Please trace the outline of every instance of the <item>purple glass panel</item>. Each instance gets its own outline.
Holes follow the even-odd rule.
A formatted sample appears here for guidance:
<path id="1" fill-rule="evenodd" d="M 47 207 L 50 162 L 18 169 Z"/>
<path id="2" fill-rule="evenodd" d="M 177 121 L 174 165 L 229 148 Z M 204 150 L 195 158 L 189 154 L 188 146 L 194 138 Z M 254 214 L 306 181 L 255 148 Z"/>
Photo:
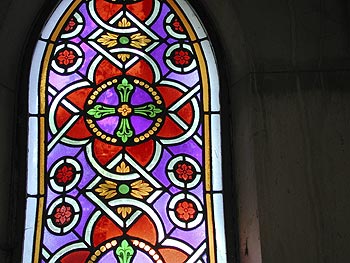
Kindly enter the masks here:
<path id="1" fill-rule="evenodd" d="M 163 171 L 166 171 L 166 165 L 171 157 L 170 153 L 165 149 L 164 150 L 162 154 L 160 162 L 158 164 L 152 172 L 153 176 L 165 187 L 167 187 L 171 184 L 170 183 L 165 172 Z"/>
<path id="2" fill-rule="evenodd" d="M 202 150 L 194 140 L 190 140 L 185 143 L 178 145 L 169 147 L 169 148 L 173 154 L 179 155 L 180 154 L 187 154 L 193 157 L 201 164 L 202 164 Z"/>
<path id="3" fill-rule="evenodd" d="M 162 44 L 156 48 L 151 54 L 157 62 L 160 68 L 163 75 L 166 75 L 169 71 L 169 70 L 168 66 L 166 66 L 164 61 L 163 58 L 165 51 L 166 50 L 168 46 L 166 44 Z"/>
<path id="4" fill-rule="evenodd" d="M 61 236 L 55 235 L 46 230 L 44 230 L 44 239 L 43 241 L 46 246 L 51 252 L 55 252 L 57 249 L 58 248 L 62 246 L 62 244 L 66 244 L 70 242 L 76 241 L 78 240 L 77 236 L 73 233 L 68 233 L 65 235 Z"/>
<path id="5" fill-rule="evenodd" d="M 84 38 L 97 28 L 97 26 L 93 21 L 91 18 L 92 17 L 88 14 L 87 7 L 86 5 L 81 5 L 81 6 L 80 10 L 79 10 L 84 18 L 84 26 L 85 24 L 83 31 L 81 32 L 81 36 Z"/>
<path id="6" fill-rule="evenodd" d="M 119 262 L 116 259 L 114 251 L 111 251 L 109 252 L 105 255 L 100 258 L 99 261 L 102 262 L 115 263 Z"/>
<path id="7" fill-rule="evenodd" d="M 136 116 L 132 116 L 131 119 L 132 126 L 134 127 L 135 131 L 136 134 L 140 134 L 148 130 L 150 127 L 153 121 L 145 118 L 143 117 Z"/>
<path id="8" fill-rule="evenodd" d="M 174 72 L 168 75 L 168 78 L 171 79 L 178 81 L 184 84 L 189 87 L 193 87 L 194 85 L 198 83 L 199 79 L 199 76 L 197 71 L 194 71 L 190 73 L 183 75 L 185 74 L 179 74 Z"/>
<path id="9" fill-rule="evenodd" d="M 205 226 L 203 223 L 195 229 L 190 231 L 186 231 L 182 230 L 179 228 L 172 232 L 171 237 L 177 238 L 192 245 L 192 246 L 197 247 L 206 239 L 205 232 Z"/>
<path id="10" fill-rule="evenodd" d="M 80 47 L 81 47 L 84 52 L 84 58 L 85 58 L 83 63 L 79 70 L 83 75 L 87 75 L 88 73 L 87 71 L 89 66 L 91 65 L 91 62 L 95 57 L 97 53 L 96 51 L 95 51 L 86 44 L 84 43 L 82 43 Z"/>
<path id="11" fill-rule="evenodd" d="M 97 121 L 97 123 L 102 130 L 107 133 L 111 135 L 113 135 L 115 130 L 117 126 L 119 121 L 119 117 L 117 116 L 113 116 L 109 117 L 105 117 L 104 119 Z"/>
<path id="12" fill-rule="evenodd" d="M 51 85 L 55 87 L 55 89 L 59 90 L 59 91 L 63 89 L 68 85 L 82 79 L 82 77 L 78 74 L 75 73 L 73 74 L 62 76 L 61 75 L 54 72 L 55 71 L 50 71 L 49 77 L 49 81 Z"/>
<path id="13" fill-rule="evenodd" d="M 114 88 L 109 88 L 111 89 L 108 89 L 102 93 L 101 94 L 97 100 L 97 102 L 102 103 L 108 105 L 112 105 L 117 106 L 119 103 L 119 94 L 118 96 Z"/>
<path id="14" fill-rule="evenodd" d="M 166 38 L 167 36 L 167 34 L 164 29 L 164 19 L 167 15 L 170 10 L 166 5 L 162 5 L 162 10 L 161 10 L 159 18 L 156 21 L 152 26 L 151 29 L 155 31 L 161 38 Z"/>
<path id="15" fill-rule="evenodd" d="M 57 143 L 50 153 L 47 158 L 47 169 L 49 169 L 52 165 L 54 162 L 63 157 L 68 156 L 75 156 L 80 150 L 80 148 L 67 147 L 67 146 L 60 143 Z"/>
<path id="16" fill-rule="evenodd" d="M 84 236 L 84 232 L 86 225 L 86 223 L 90 217 L 95 208 L 93 204 L 84 197 L 81 195 L 78 200 L 82 208 L 81 214 L 81 218 L 80 222 L 75 229 L 76 232 L 82 237 Z"/>
<path id="17" fill-rule="evenodd" d="M 174 226 L 170 221 L 168 217 L 167 211 L 167 207 L 163 204 L 167 204 L 169 202 L 170 196 L 169 194 L 165 193 L 154 203 L 154 206 L 157 210 L 161 218 L 167 233 L 169 233 L 174 227 Z"/>
<path id="18" fill-rule="evenodd" d="M 131 98 L 131 104 L 135 106 L 144 104 L 153 101 L 151 97 L 147 92 L 142 89 L 138 87 L 136 87 L 134 92 Z"/>

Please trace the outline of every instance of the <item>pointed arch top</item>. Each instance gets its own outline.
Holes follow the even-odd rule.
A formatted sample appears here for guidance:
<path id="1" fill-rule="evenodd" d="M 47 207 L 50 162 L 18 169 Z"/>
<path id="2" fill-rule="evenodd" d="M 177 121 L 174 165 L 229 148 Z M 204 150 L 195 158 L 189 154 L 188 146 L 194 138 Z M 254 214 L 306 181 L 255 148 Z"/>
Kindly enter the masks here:
<path id="1" fill-rule="evenodd" d="M 44 27 L 34 53 L 29 82 L 29 115 L 27 206 L 23 262 L 152 262 L 161 263 L 184 262 L 226 263 L 226 250 L 223 211 L 221 157 L 219 83 L 215 58 L 207 33 L 193 10 L 185 0 L 63 0 L 57 6 Z"/>

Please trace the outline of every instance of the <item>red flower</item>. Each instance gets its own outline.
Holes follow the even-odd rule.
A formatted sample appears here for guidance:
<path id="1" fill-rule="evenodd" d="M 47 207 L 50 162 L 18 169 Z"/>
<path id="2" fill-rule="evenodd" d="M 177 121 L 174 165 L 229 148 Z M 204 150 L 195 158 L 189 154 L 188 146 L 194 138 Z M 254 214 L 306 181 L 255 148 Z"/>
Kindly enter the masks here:
<path id="1" fill-rule="evenodd" d="M 73 174 L 72 167 L 64 165 L 60 170 L 59 168 L 56 175 L 58 183 L 66 183 L 72 180 Z"/>
<path id="2" fill-rule="evenodd" d="M 62 206 L 57 208 L 54 216 L 55 218 L 55 222 L 60 225 L 62 225 L 71 221 L 72 212 L 71 211 L 71 207 L 63 205 Z"/>
<path id="3" fill-rule="evenodd" d="M 59 62 L 59 64 L 63 64 L 67 66 L 68 65 L 74 63 L 74 60 L 76 57 L 74 54 L 72 50 L 65 50 L 61 52 L 60 52 L 58 57 L 57 58 Z"/>
<path id="4" fill-rule="evenodd" d="M 194 218 L 194 213 L 195 215 L 196 211 L 192 202 L 185 201 L 183 202 L 178 203 L 176 210 L 177 214 L 177 216 L 181 219 L 186 220 L 184 221 L 188 221 L 193 218 Z"/>
<path id="5" fill-rule="evenodd" d="M 191 57 L 189 56 L 187 51 L 179 50 L 181 51 L 175 51 L 174 60 L 175 60 L 175 64 L 186 65 L 184 64 L 189 64 L 189 61 Z"/>
<path id="6" fill-rule="evenodd" d="M 69 22 L 67 24 L 64 30 L 67 32 L 73 30 L 76 24 L 76 23 L 72 17 Z"/>
<path id="7" fill-rule="evenodd" d="M 184 32 L 182 25 L 180 23 L 177 18 L 176 18 L 172 24 L 174 26 L 174 30 L 180 32 Z"/>
<path id="8" fill-rule="evenodd" d="M 184 163 L 180 164 L 178 164 L 178 169 L 177 167 L 176 172 L 179 178 L 185 180 L 185 181 L 193 179 L 192 178 L 193 173 L 192 168 L 192 166 Z"/>

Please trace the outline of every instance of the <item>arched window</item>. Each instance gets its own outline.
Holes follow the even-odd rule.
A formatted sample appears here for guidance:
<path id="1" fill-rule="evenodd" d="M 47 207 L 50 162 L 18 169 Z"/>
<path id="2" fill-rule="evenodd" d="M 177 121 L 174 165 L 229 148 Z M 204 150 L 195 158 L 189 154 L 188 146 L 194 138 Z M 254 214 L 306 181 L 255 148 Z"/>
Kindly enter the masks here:
<path id="1" fill-rule="evenodd" d="M 29 102 L 29 120 L 27 205 L 23 262 L 76 262 L 117 262 L 121 263 L 142 262 L 170 263 L 189 262 L 226 263 L 225 235 L 223 217 L 220 122 L 219 83 L 214 55 L 206 32 L 191 7 L 184 0 L 62 0 L 46 24 L 37 43 L 30 73 Z"/>

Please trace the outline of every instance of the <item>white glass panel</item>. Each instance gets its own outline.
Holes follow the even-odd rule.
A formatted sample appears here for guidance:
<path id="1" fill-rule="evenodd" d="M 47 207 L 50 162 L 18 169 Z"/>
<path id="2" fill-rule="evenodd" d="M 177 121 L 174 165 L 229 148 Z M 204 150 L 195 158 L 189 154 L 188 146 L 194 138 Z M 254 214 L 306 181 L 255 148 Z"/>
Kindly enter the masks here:
<path id="1" fill-rule="evenodd" d="M 212 47 L 208 40 L 204 40 L 206 41 L 201 42 L 202 48 L 206 56 L 207 68 L 208 68 L 209 82 L 211 101 L 211 111 L 220 111 L 219 92 L 219 80 L 218 76 L 217 65 L 213 52 Z"/>
<path id="2" fill-rule="evenodd" d="M 28 198 L 27 201 L 26 215 L 25 230 L 24 236 L 23 257 L 23 262 L 31 262 L 33 252 L 35 227 L 36 216 L 37 204 L 37 199 L 35 198 Z"/>
<path id="3" fill-rule="evenodd" d="M 38 41 L 35 50 L 32 61 L 31 68 L 29 83 L 29 106 L 28 104 L 30 114 L 38 114 L 38 95 L 40 84 L 39 77 L 40 73 L 41 61 L 46 47 L 46 43 L 42 41 Z"/>
<path id="4" fill-rule="evenodd" d="M 216 237 L 216 243 L 217 259 L 217 263 L 225 263 L 227 259 L 226 258 L 226 245 L 225 234 L 224 219 L 223 198 L 222 194 L 213 194 L 214 216 L 215 227 Z"/>
<path id="5" fill-rule="evenodd" d="M 30 117 L 29 120 L 28 144 L 28 160 L 27 181 L 27 193 L 30 195 L 36 195 L 38 190 L 37 184 L 38 182 L 38 121 L 37 117 Z"/>
<path id="6" fill-rule="evenodd" d="M 212 150 L 211 156 L 212 162 L 212 187 L 213 191 L 222 191 L 222 167 L 221 140 L 220 115 L 216 114 L 211 115 L 211 128 Z"/>

